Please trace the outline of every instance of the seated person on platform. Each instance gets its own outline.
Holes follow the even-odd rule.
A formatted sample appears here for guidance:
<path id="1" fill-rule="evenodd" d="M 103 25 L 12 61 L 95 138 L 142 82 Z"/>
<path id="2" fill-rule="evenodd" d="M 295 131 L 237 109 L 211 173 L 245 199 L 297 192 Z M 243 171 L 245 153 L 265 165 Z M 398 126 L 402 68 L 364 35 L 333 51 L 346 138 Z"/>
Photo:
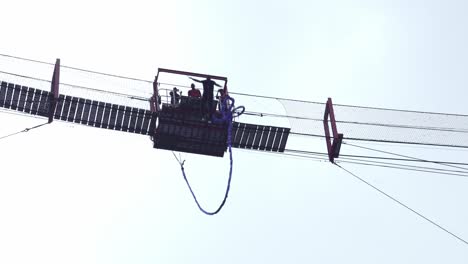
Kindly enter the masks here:
<path id="1" fill-rule="evenodd" d="M 191 90 L 189 90 L 188 95 L 189 97 L 200 98 L 201 96 L 200 90 L 195 88 L 195 84 L 192 83 L 191 86 Z"/>
<path id="2" fill-rule="evenodd" d="M 220 99 L 221 97 L 221 100 L 224 96 L 224 88 L 220 89 L 219 88 L 216 95 L 216 99 Z"/>
<path id="3" fill-rule="evenodd" d="M 222 106 L 221 105 L 223 102 L 223 98 L 225 94 L 225 91 L 223 87 L 222 89 L 218 89 L 216 96 L 216 99 L 218 99 L 218 110 L 220 111 L 222 110 Z"/>
<path id="4" fill-rule="evenodd" d="M 170 92 L 171 102 L 171 104 L 175 106 L 179 104 L 180 103 L 181 95 L 181 94 L 177 93 L 180 91 L 175 87 L 174 86 L 173 91 Z"/>

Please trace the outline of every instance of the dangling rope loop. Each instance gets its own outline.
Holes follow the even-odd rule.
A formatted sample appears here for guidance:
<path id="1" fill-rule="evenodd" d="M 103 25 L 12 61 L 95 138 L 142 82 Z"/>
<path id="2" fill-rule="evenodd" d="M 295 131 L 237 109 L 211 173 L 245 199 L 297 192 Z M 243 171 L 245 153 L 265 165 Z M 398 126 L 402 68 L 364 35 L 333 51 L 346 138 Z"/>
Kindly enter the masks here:
<path id="1" fill-rule="evenodd" d="M 185 173 L 184 164 L 185 160 L 180 159 L 173 153 L 181 168 L 182 173 L 185 181 L 191 193 L 194 200 L 201 212 L 205 213 L 207 215 L 214 215 L 220 212 L 225 204 L 230 190 L 230 186 L 232 177 L 233 162 L 232 153 L 232 121 L 234 113 L 236 113 L 236 117 L 243 113 L 243 111 L 239 112 L 235 112 L 236 108 L 234 106 L 235 100 L 228 95 L 223 96 L 220 106 L 221 119 L 213 115 L 212 120 L 213 123 L 219 123 L 217 124 L 227 123 L 227 144 L 229 152 L 230 160 L 230 165 L 229 176 L 225 193 L 223 200 L 219 206 L 215 211 L 211 212 L 207 211 L 202 207 L 198 201 L 196 196 L 191 187 L 190 183 L 189 183 Z M 245 107 L 241 106 L 239 109 L 241 108 L 245 110 Z"/>
<path id="2" fill-rule="evenodd" d="M 245 112 L 245 107 L 243 106 L 239 106 L 237 107 L 232 110 L 233 118 L 239 117 L 241 115 Z"/>

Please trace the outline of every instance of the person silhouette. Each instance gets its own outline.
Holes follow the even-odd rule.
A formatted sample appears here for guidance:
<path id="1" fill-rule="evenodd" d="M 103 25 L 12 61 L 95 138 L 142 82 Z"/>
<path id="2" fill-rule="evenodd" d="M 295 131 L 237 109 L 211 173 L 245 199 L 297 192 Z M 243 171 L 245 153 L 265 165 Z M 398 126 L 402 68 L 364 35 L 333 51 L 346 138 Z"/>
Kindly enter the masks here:
<path id="1" fill-rule="evenodd" d="M 175 87 L 174 86 L 173 91 L 170 92 L 171 102 L 171 104 L 175 106 L 179 104 L 180 102 L 181 96 L 178 92 L 180 91 Z"/>
<path id="2" fill-rule="evenodd" d="M 213 110 L 213 98 L 214 86 L 221 87 L 223 87 L 222 86 L 213 81 L 210 77 L 208 77 L 204 80 L 200 80 L 190 77 L 189 78 L 196 82 L 202 83 L 203 87 L 202 104 L 202 118 L 206 118 L 209 120 L 211 119 L 211 115 Z"/>
<path id="3" fill-rule="evenodd" d="M 189 97 L 200 98 L 201 96 L 200 90 L 195 88 L 195 84 L 192 83 L 191 86 L 191 90 L 189 90 L 188 95 Z"/>

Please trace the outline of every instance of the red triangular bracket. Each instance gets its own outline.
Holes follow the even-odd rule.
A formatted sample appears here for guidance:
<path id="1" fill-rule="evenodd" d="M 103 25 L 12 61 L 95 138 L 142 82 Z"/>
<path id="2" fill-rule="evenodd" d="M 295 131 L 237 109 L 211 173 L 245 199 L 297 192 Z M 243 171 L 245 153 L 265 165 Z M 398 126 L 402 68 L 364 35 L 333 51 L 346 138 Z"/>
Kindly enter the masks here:
<path id="1" fill-rule="evenodd" d="M 334 163 L 334 159 L 339 157 L 339 154 L 343 138 L 343 134 L 338 133 L 336 123 L 333 106 L 331 98 L 328 98 L 326 105 L 323 122 L 324 122 L 325 137 L 326 141 L 328 154 L 330 162 Z M 329 122 L 331 125 L 332 133 L 330 133 L 330 129 Z"/>

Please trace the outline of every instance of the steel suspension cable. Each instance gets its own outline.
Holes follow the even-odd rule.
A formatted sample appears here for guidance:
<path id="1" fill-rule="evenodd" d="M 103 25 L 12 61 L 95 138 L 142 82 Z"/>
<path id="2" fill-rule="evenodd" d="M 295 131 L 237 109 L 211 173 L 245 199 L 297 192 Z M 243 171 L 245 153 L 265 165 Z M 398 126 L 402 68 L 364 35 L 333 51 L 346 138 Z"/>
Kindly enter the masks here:
<path id="1" fill-rule="evenodd" d="M 125 97 L 129 99 L 144 101 L 148 101 L 151 99 L 124 93 L 122 93 L 109 91 L 83 86 L 73 84 L 63 83 L 59 83 L 62 85 L 68 86 L 81 89 L 86 90 L 97 92 L 105 94 L 110 94 L 118 96 Z M 43 79 L 30 76 L 13 73 L 2 71 L 0 71 L 0 73 L 14 76 L 33 80 L 50 83 L 50 81 L 48 80 Z"/>
<path id="2" fill-rule="evenodd" d="M 468 117 L 468 115 L 462 114 L 456 114 L 436 112 L 408 110 L 387 108 L 376 107 L 358 106 L 342 104 L 335 104 L 336 106 L 355 107 L 370 109 L 381 110 L 394 111 L 414 113 L 431 114 L 436 114 L 453 116 Z M 67 66 L 62 65 L 61 67 L 67 68 L 80 71 L 98 74 L 113 77 L 144 82 L 151 83 L 153 81 L 138 78 L 119 75 L 106 73 L 102 72 L 89 70 L 75 67 Z M 300 100 L 287 98 L 268 96 L 251 94 L 247 93 L 240 93 L 230 92 L 231 94 L 262 98 L 281 100 L 300 102 L 308 103 L 313 104 L 326 105 L 321 102 L 316 102 L 308 100 Z M 38 63 L 50 65 L 56 65 L 53 63 L 47 62 L 16 56 L 5 54 L 0 54 L 0 56 Z M 160 83 L 168 85 L 184 87 L 188 87 L 190 86 L 179 85 L 171 83 Z"/>
<path id="3" fill-rule="evenodd" d="M 392 152 L 380 150 L 373 148 L 361 146 L 345 142 L 342 143 L 344 144 L 355 147 L 381 153 L 400 157 L 413 159 L 417 160 L 421 162 L 425 162 L 432 163 L 443 166 L 451 167 L 461 169 L 468 171 L 468 168 L 457 166 L 450 164 L 442 162 L 427 160 L 419 158 L 406 155 L 404 155 Z"/>
<path id="4" fill-rule="evenodd" d="M 377 164 L 379 163 L 367 162 L 348 161 L 346 160 L 337 160 L 336 163 L 344 163 L 360 165 L 377 167 L 382 168 L 401 169 L 399 170 L 411 171 L 429 173 L 443 175 L 462 177 L 468 177 L 468 174 L 461 173 L 455 173 L 440 171 L 436 171 L 429 169 L 431 168 L 424 169 L 412 168 L 403 166 L 393 165 Z"/>
<path id="5" fill-rule="evenodd" d="M 374 156 L 356 155 L 352 155 L 340 154 L 340 158 L 347 157 L 361 158 L 372 159 L 388 160 L 397 161 L 418 162 L 428 163 L 426 162 L 432 163 L 434 162 L 442 164 L 450 164 L 463 165 L 468 166 L 468 163 L 457 162 L 441 161 L 427 160 L 423 160 L 415 158 L 412 159 L 408 158 L 402 159 L 404 158 L 394 158 L 388 157 Z M 302 154 L 315 154 L 324 156 L 328 156 L 328 153 L 320 152 L 316 152 L 304 150 L 289 149 L 285 149 L 285 152 L 299 153 Z"/>
<path id="6" fill-rule="evenodd" d="M 50 124 L 47 122 L 42 124 L 41 124 L 28 128 L 26 128 L 20 131 L 16 132 L 0 137 L 0 140 L 5 139 L 9 137 L 11 137 L 19 134 L 28 132 L 34 129 L 36 129 L 45 125 Z"/>
<path id="7" fill-rule="evenodd" d="M 443 231 L 457 239 L 461 242 L 468 246 L 468 241 L 465 240 L 459 236 L 448 230 L 432 220 L 400 201 L 394 197 L 388 194 L 379 188 L 373 185 L 367 181 L 360 177 L 354 173 L 346 169 L 338 164 L 334 164 L 350 175 L 354 177 L 363 183 L 377 191 L 393 201 L 397 203 L 410 211 Z"/>
<path id="8" fill-rule="evenodd" d="M 62 68 L 66 68 L 79 71 L 96 74 L 112 77 L 130 80 L 139 81 L 148 83 L 152 83 L 152 81 L 131 77 L 106 73 L 102 72 L 89 70 L 70 66 L 62 65 L 61 66 Z M 21 60 L 26 61 L 38 63 L 48 65 L 54 66 L 56 64 L 52 63 L 38 60 L 15 56 L 4 54 L 0 54 L 0 56 L 5 57 Z"/>
<path id="9" fill-rule="evenodd" d="M 449 170 L 437 168 L 420 166 L 415 166 L 411 165 L 376 161 L 368 160 L 355 159 L 346 157 L 340 157 L 337 162 L 347 163 L 360 165 L 373 166 L 383 168 L 388 168 L 404 170 L 409 171 L 413 171 L 431 173 L 436 174 L 453 176 L 468 177 L 468 173 L 463 171 Z M 327 153 L 313 152 L 302 151 L 294 152 L 282 152 L 284 153 L 271 152 L 255 151 L 261 154 L 267 154 L 298 158 L 307 159 L 314 161 L 325 162 L 329 162 Z M 420 162 L 417 160 L 411 161 L 406 159 L 403 161 Z"/>

